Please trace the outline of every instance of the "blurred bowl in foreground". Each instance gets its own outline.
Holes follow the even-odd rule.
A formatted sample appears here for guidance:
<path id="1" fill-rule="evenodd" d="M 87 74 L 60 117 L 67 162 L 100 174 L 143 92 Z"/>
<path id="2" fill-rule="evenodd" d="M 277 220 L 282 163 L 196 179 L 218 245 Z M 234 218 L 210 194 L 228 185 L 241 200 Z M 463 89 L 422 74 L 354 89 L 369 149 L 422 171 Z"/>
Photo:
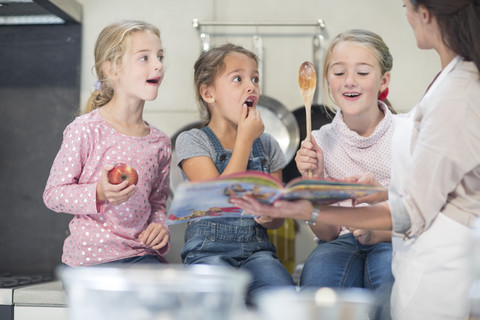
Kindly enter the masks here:
<path id="1" fill-rule="evenodd" d="M 335 320 L 362 320 L 369 319 L 369 315 L 372 310 L 374 304 L 372 295 L 368 290 L 353 288 L 338 291 L 328 288 L 321 288 L 319 289 L 310 289 L 297 293 L 286 290 L 278 290 L 268 292 L 259 297 L 259 311 L 260 319 L 267 320 L 289 320 L 293 319 L 312 320 L 322 319 Z"/>
<path id="2" fill-rule="evenodd" d="M 59 268 L 57 272 L 64 284 L 68 299 L 69 315 L 69 320 L 98 320 L 103 319 L 130 320 L 134 319 L 139 320 L 166 319 L 197 320 L 201 319 L 222 320 L 230 319 L 240 308 L 244 308 L 244 295 L 251 276 L 244 271 L 236 269 L 216 266 L 196 265 L 192 266 L 172 265 L 156 266 L 139 266 L 125 268 L 119 267 L 103 267 Z"/>

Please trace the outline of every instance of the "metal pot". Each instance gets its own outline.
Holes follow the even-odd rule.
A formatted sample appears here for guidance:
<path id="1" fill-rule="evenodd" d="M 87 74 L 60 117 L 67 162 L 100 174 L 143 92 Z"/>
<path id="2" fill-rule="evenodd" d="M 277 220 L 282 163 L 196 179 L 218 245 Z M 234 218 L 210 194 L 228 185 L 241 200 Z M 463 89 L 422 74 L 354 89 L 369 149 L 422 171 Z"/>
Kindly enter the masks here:
<path id="1" fill-rule="evenodd" d="M 300 133 L 297 121 L 291 112 L 281 103 L 273 98 L 269 97 L 265 95 L 261 95 L 257 104 L 257 108 L 260 112 L 265 125 L 265 131 L 273 136 L 279 143 L 288 163 L 294 158 L 300 141 Z M 264 83 L 263 70 L 263 64 L 264 60 L 263 53 L 263 42 L 262 37 L 258 35 L 253 35 L 253 43 L 259 60 L 258 65 L 260 83 Z M 263 84 L 261 90 L 263 93 Z"/>
<path id="2" fill-rule="evenodd" d="M 261 116 L 265 126 L 265 132 L 273 136 L 278 142 L 286 158 L 287 162 L 291 161 L 295 156 L 300 139 L 300 133 L 297 121 L 291 111 L 290 111 L 282 104 L 273 98 L 261 94 L 256 108 L 260 111 Z"/>

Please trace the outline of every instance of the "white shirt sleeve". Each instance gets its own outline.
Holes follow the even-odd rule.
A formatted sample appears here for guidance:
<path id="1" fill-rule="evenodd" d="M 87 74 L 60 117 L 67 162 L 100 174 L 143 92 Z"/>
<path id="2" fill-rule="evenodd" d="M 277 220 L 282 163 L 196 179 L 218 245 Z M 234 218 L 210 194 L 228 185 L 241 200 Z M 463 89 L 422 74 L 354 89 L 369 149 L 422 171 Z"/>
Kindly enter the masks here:
<path id="1" fill-rule="evenodd" d="M 480 132 L 478 124 L 480 123 L 480 112 L 474 100 L 479 98 L 480 84 L 461 73 L 454 75 L 440 87 L 428 99 L 424 99 L 417 105 L 414 116 L 414 125 L 411 148 L 412 152 L 411 164 L 406 174 L 400 191 L 401 201 L 395 200 L 391 201 L 392 216 L 401 218 L 407 211 L 412 224 L 407 233 L 410 237 L 421 234 L 432 222 L 440 212 L 450 212 L 452 216 L 465 214 L 466 211 L 475 211 L 480 205 L 480 182 L 478 178 L 480 171 Z M 404 229 L 406 225 L 397 220 L 399 224 L 395 227 Z M 397 230 L 402 232 L 406 230 Z"/>

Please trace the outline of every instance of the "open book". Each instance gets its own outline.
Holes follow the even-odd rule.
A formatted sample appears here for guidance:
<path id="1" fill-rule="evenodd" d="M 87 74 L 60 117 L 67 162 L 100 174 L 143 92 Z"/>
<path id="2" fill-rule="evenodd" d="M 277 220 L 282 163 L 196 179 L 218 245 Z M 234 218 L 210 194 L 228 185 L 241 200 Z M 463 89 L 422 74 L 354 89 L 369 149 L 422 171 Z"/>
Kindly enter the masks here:
<path id="1" fill-rule="evenodd" d="M 284 186 L 281 182 L 270 175 L 259 171 L 245 171 L 207 181 L 197 182 L 185 182 L 179 185 L 176 191 L 167 216 L 167 225 L 199 219 L 219 217 L 237 217 L 243 215 L 243 209 L 236 207 L 229 202 L 230 197 L 240 197 L 246 195 L 254 197 L 259 201 L 266 204 L 271 204 L 277 200 L 291 200 L 306 199 L 321 205 L 326 205 L 349 199 L 361 198 L 380 191 L 384 191 L 382 187 L 315 178 L 295 178 Z"/>

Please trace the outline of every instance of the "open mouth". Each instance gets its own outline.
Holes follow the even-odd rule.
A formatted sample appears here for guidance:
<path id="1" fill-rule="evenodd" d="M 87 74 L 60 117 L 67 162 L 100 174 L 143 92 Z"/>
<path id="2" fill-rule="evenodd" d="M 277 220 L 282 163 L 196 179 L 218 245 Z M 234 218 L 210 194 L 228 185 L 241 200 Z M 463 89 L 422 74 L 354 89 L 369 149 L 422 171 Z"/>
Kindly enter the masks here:
<path id="1" fill-rule="evenodd" d="M 344 93 L 343 95 L 347 97 L 352 98 L 360 96 L 360 94 L 358 93 Z"/>
<path id="2" fill-rule="evenodd" d="M 149 79 L 148 78 L 147 83 L 154 84 L 158 84 L 160 80 L 160 78 L 151 78 L 153 79 Z"/>
<path id="3" fill-rule="evenodd" d="M 251 96 L 247 98 L 243 103 L 247 105 L 247 107 L 253 107 L 255 104 L 257 100 L 257 97 L 253 96 Z"/>

